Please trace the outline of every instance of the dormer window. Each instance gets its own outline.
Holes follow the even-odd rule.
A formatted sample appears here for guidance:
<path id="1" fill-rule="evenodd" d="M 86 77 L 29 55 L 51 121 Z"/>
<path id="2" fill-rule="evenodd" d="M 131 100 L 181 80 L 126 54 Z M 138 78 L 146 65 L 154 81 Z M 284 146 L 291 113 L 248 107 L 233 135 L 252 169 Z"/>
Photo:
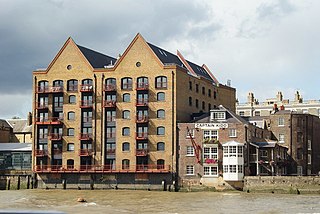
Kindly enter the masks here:
<path id="1" fill-rule="evenodd" d="M 212 112 L 211 113 L 211 120 L 225 120 L 226 118 L 226 112 L 224 111 L 214 111 Z"/>

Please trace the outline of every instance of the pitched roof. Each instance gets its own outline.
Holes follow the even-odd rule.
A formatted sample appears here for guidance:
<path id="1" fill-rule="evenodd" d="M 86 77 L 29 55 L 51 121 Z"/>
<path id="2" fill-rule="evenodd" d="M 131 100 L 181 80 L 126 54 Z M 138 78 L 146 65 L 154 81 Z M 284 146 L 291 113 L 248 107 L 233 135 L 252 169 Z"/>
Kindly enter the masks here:
<path id="1" fill-rule="evenodd" d="M 13 128 L 13 133 L 31 133 L 32 131 L 32 125 L 28 125 L 28 120 L 26 119 L 8 119 L 7 121 Z"/>
<path id="2" fill-rule="evenodd" d="M 32 149 L 32 144 L 30 143 L 0 143 L 0 151 L 30 151 L 31 153 Z"/>
<path id="3" fill-rule="evenodd" d="M 79 45 L 77 45 L 80 50 L 92 66 L 94 68 L 103 68 L 106 66 L 110 65 L 114 65 L 116 61 L 116 59 L 114 58 L 103 54 L 87 48 Z"/>
<path id="4" fill-rule="evenodd" d="M 8 128 L 12 128 L 12 127 L 6 120 L 2 119 L 0 119 L 0 126 L 3 127 Z"/>
<path id="5" fill-rule="evenodd" d="M 187 69 L 183 64 L 183 63 L 179 58 L 178 56 L 167 51 L 150 43 L 147 43 L 153 51 L 163 64 L 175 64 L 179 66 Z M 196 74 L 205 78 L 209 80 L 214 82 L 214 81 L 210 76 L 205 69 L 198 65 L 194 63 L 187 60 L 186 59 L 187 62 Z"/>

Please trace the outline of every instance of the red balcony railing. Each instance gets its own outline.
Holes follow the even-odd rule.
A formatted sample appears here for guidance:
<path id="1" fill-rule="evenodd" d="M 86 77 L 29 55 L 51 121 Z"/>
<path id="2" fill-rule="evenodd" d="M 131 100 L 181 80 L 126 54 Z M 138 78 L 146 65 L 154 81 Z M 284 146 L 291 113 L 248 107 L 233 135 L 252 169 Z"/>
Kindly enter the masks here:
<path id="1" fill-rule="evenodd" d="M 104 107 L 109 108 L 117 107 L 116 106 L 116 101 L 112 100 L 105 100 L 104 103 Z"/>
<path id="2" fill-rule="evenodd" d="M 104 91 L 116 91 L 116 85 L 114 84 L 105 84 L 104 87 Z"/>
<path id="3" fill-rule="evenodd" d="M 78 152 L 79 156 L 91 156 L 93 154 L 93 150 L 91 149 L 79 149 L 79 154 Z"/>
<path id="4" fill-rule="evenodd" d="M 144 82 L 139 82 L 141 83 L 137 83 L 136 91 L 137 90 L 148 90 L 149 88 L 149 84 Z"/>
<path id="5" fill-rule="evenodd" d="M 63 88 L 63 86 L 39 86 L 41 87 L 37 87 L 36 93 L 60 93 L 64 91 Z"/>
<path id="6" fill-rule="evenodd" d="M 137 140 L 141 140 L 148 139 L 148 133 L 146 132 L 137 132 L 136 134 L 136 138 Z"/>
<path id="7" fill-rule="evenodd" d="M 107 155 L 115 155 L 116 151 L 115 149 L 107 149 L 106 151 Z"/>
<path id="8" fill-rule="evenodd" d="M 172 169 L 170 165 L 129 165 L 124 165 L 71 165 L 35 165 L 34 167 L 34 171 L 37 172 L 42 173 L 40 172 L 47 173 L 101 173 L 135 173 L 133 172 L 140 173 L 167 173 L 171 172 Z"/>
<path id="9" fill-rule="evenodd" d="M 115 138 L 116 137 L 116 133 L 114 132 L 107 132 L 106 135 L 107 138 Z"/>
<path id="10" fill-rule="evenodd" d="M 35 123 L 37 124 L 48 125 L 52 124 L 53 125 L 58 125 L 62 124 L 63 118 L 57 117 L 45 118 L 47 117 L 38 117 L 35 119 Z"/>
<path id="11" fill-rule="evenodd" d="M 62 149 L 53 149 L 53 153 L 54 155 L 58 155 L 62 154 Z"/>
<path id="12" fill-rule="evenodd" d="M 136 123 L 147 123 L 148 121 L 148 116 L 146 115 L 137 115 L 136 119 Z"/>
<path id="13" fill-rule="evenodd" d="M 34 152 L 35 156 L 38 157 L 48 156 L 48 150 L 39 149 L 35 149 Z"/>
<path id="14" fill-rule="evenodd" d="M 80 133 L 79 136 L 79 140 L 92 140 L 92 133 Z"/>
<path id="15" fill-rule="evenodd" d="M 80 85 L 80 92 L 93 92 L 93 85 L 89 84 L 82 84 L 84 85 Z"/>
<path id="16" fill-rule="evenodd" d="M 148 150 L 146 149 L 136 149 L 136 156 L 147 156 L 148 154 Z"/>
<path id="17" fill-rule="evenodd" d="M 92 108 L 93 106 L 93 101 L 91 100 L 81 100 L 80 103 L 80 108 Z"/>
<path id="18" fill-rule="evenodd" d="M 45 103 L 41 102 L 37 102 L 36 105 L 36 109 L 47 109 L 49 106 L 48 102 L 43 102 Z"/>
<path id="19" fill-rule="evenodd" d="M 49 134 L 50 140 L 54 141 L 57 140 L 61 140 L 62 138 L 62 134 L 60 133 L 51 133 Z"/>
<path id="20" fill-rule="evenodd" d="M 136 102 L 136 106 L 148 106 L 148 99 L 142 99 L 144 98 L 140 99 L 137 99 Z"/>

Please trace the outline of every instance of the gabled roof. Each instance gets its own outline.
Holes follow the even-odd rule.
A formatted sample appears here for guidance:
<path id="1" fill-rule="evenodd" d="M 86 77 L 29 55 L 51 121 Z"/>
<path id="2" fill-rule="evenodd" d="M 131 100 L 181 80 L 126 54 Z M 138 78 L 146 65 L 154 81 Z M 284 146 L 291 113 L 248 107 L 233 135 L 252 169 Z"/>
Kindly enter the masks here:
<path id="1" fill-rule="evenodd" d="M 9 124 L 11 123 L 9 123 L 5 120 L 4 119 L 0 119 L 0 127 L 10 128 L 14 128 Z"/>
<path id="2" fill-rule="evenodd" d="M 161 48 L 150 43 L 147 43 L 155 54 L 160 60 L 163 64 L 175 64 L 186 69 L 188 69 L 187 68 L 179 58 L 178 56 L 167 51 Z M 203 67 L 196 64 L 187 60 L 186 61 L 194 72 L 199 76 L 203 77 L 211 81 L 215 82 L 215 79 L 214 81 Z"/>
<path id="3" fill-rule="evenodd" d="M 114 65 L 117 59 L 114 58 L 103 54 L 87 48 L 79 45 L 77 45 L 77 46 L 92 66 L 94 68 L 103 68 L 106 66 L 110 65 Z"/>
<path id="4" fill-rule="evenodd" d="M 152 44 L 147 42 L 147 43 L 150 47 L 152 50 L 160 60 L 163 64 L 175 64 L 181 67 L 183 67 L 185 68 L 183 64 L 177 56 L 163 49 Z"/>
<path id="5" fill-rule="evenodd" d="M 7 119 L 7 121 L 13 128 L 13 133 L 31 133 L 32 131 L 32 125 L 28 125 L 28 120 L 26 119 Z"/>

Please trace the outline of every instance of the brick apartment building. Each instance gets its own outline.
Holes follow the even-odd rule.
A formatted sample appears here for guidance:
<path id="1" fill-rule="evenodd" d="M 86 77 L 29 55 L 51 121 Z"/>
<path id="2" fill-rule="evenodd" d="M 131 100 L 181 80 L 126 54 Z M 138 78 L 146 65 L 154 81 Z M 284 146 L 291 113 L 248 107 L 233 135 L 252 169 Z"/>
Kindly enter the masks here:
<path id="1" fill-rule="evenodd" d="M 244 175 L 282 175 L 286 173 L 286 167 L 284 163 L 286 156 L 287 149 L 276 142 L 271 140 L 272 133 L 266 129 L 260 128 L 250 123 L 223 106 L 219 107 L 200 117 L 191 122 L 178 124 L 179 140 L 178 163 L 179 171 L 179 186 L 197 185 L 201 184 L 211 186 L 218 188 L 226 188 L 231 186 L 237 188 L 242 188 Z"/>
<path id="2" fill-rule="evenodd" d="M 183 122 L 190 121 L 191 113 L 206 111 L 221 104 L 235 111 L 235 89 L 219 83 L 205 65 L 200 66 L 187 60 L 178 51 L 176 55 L 145 41 L 138 33 L 123 54 L 117 59 L 77 45 L 70 37 L 66 42 L 50 64 L 47 69 L 33 71 L 33 115 L 34 119 L 33 134 L 33 169 L 38 175 L 39 179 L 45 178 L 49 182 L 51 178 L 59 182 L 63 179 L 80 180 L 82 175 L 91 179 L 100 180 L 107 175 L 108 179 L 116 180 L 117 184 L 126 183 L 132 183 L 143 180 L 159 184 L 164 178 L 169 182 L 175 179 L 176 169 L 176 127 L 177 121 Z"/>

